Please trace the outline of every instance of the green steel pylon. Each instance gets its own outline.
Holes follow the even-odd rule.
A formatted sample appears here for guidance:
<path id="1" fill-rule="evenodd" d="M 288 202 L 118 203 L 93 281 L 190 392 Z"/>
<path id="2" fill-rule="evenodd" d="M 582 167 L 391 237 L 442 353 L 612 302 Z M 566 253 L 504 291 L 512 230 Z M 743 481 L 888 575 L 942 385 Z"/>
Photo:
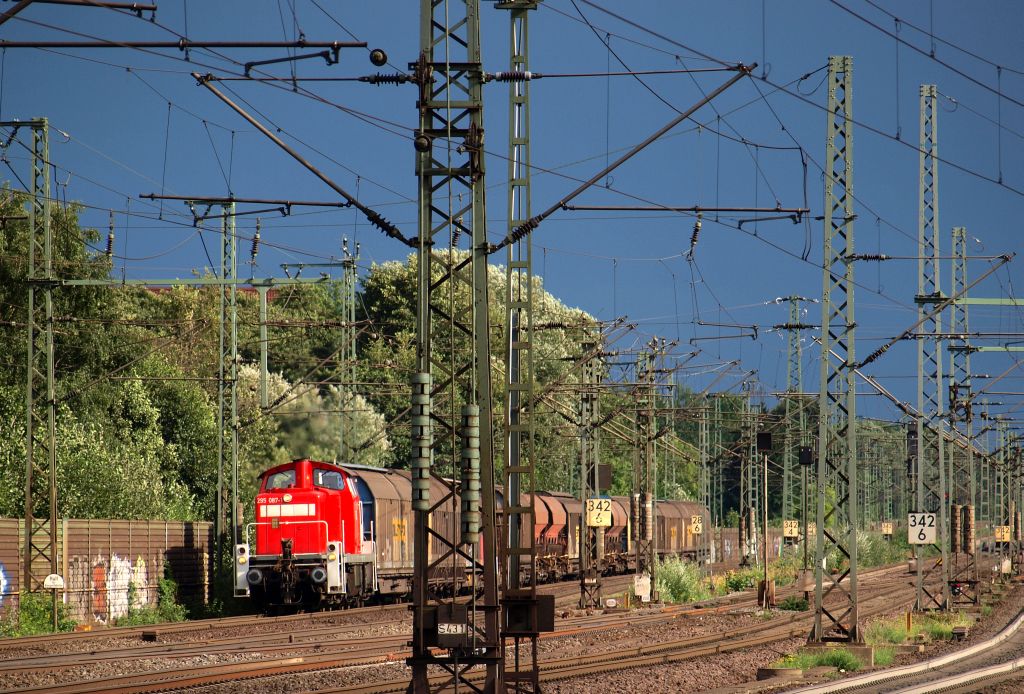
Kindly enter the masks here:
<path id="1" fill-rule="evenodd" d="M 938 213 L 938 170 L 936 89 L 935 85 L 922 85 L 920 89 L 920 197 L 918 247 L 918 291 L 915 297 L 921 322 L 921 332 L 935 334 L 933 339 L 923 338 L 917 339 L 918 367 L 917 439 L 918 443 L 916 514 L 936 514 L 936 543 L 940 557 L 934 562 L 926 562 L 921 547 L 917 547 L 917 595 L 915 609 L 922 610 L 932 608 L 945 609 L 949 604 L 949 583 L 948 530 L 945 498 L 947 491 L 944 434 L 945 400 L 942 349 L 942 313 L 929 317 L 933 304 L 943 300 L 939 270 L 940 251 Z M 938 592 L 928 588 L 927 580 L 936 574 L 941 578 L 942 586 Z"/>
<path id="2" fill-rule="evenodd" d="M 29 127 L 32 133 L 27 286 L 27 340 L 25 520 L 23 550 L 23 571 L 20 584 L 24 593 L 40 591 L 47 575 L 59 573 L 56 447 L 55 437 L 56 401 L 54 366 L 54 319 L 53 292 L 57 278 L 53 263 L 53 232 L 51 222 L 50 166 L 48 142 L 48 120 L 43 118 L 20 123 L 16 122 L 1 124 L 10 127 Z M 53 592 L 52 604 L 54 629 L 57 623 L 57 593 Z"/>
<path id="3" fill-rule="evenodd" d="M 602 491 L 599 485 L 599 432 L 597 425 L 599 414 L 599 386 L 602 368 L 600 360 L 601 344 L 598 340 L 580 343 L 583 357 L 580 386 L 580 458 L 581 468 L 580 499 L 584 509 L 580 530 L 580 608 L 601 607 L 601 582 L 604 527 L 589 526 L 587 519 L 587 502 L 599 498 Z M 601 340 L 598 335 L 591 339 Z"/>
<path id="4" fill-rule="evenodd" d="M 951 441 L 949 446 L 950 458 L 950 483 L 951 493 L 949 499 L 952 563 L 950 568 L 951 596 L 955 603 L 977 603 L 979 597 L 977 591 L 976 531 L 977 487 L 974 453 L 971 376 L 971 347 L 968 337 L 968 303 L 957 302 L 952 305 L 950 332 L 963 338 L 950 341 L 949 416 L 951 430 L 962 432 L 967 443 L 962 449 Z M 952 231 L 953 262 L 951 291 L 956 296 L 967 289 L 967 261 L 966 228 L 954 227 Z"/>
<path id="5" fill-rule="evenodd" d="M 237 263 L 234 203 L 222 204 L 221 250 L 220 257 L 220 280 L 224 283 L 219 288 L 219 352 L 218 381 L 218 473 L 217 511 L 215 529 L 217 559 L 215 566 L 220 572 L 224 559 L 224 543 L 227 539 L 232 545 L 242 542 L 241 523 L 238 500 L 238 438 L 239 422 L 237 412 L 238 343 L 237 338 Z M 223 524 L 230 518 L 230 538 L 225 538 L 227 531 Z"/>
<path id="6" fill-rule="evenodd" d="M 418 126 L 414 141 L 418 182 L 417 290 L 416 307 L 416 363 L 412 386 L 411 459 L 414 515 L 413 628 L 410 691 L 421 693 L 451 688 L 495 692 L 503 691 L 504 656 L 500 626 L 492 426 L 493 422 L 488 310 L 488 243 L 486 232 L 484 131 L 479 0 L 454 1 L 422 0 L 420 16 L 420 54 L 409 70 L 418 89 Z M 430 587 L 433 568 L 457 562 L 474 578 L 468 598 L 439 595 Z M 437 510 L 460 520 L 450 535 L 431 528 L 430 513 Z M 506 632 L 510 621 L 536 631 L 535 612 L 522 613 L 507 604 Z M 428 674 L 437 667 L 451 676 L 443 683 L 432 682 Z M 436 456 L 441 457 L 439 475 L 433 476 Z M 458 249 L 460 238 L 468 242 L 468 250 Z M 479 671 L 483 676 L 481 682 L 469 681 Z M 456 494 L 456 475 L 462 491 Z"/>
<path id="7" fill-rule="evenodd" d="M 828 640 L 860 643 L 858 607 L 857 522 L 857 468 L 854 279 L 853 176 L 852 57 L 832 55 L 829 59 L 824 221 L 824 247 L 818 440 L 815 575 L 815 618 L 810 640 L 816 642 Z M 834 574 L 823 570 L 823 564 L 835 550 L 847 565 Z M 826 489 L 832 489 L 835 501 L 831 509 L 826 508 Z M 825 606 L 826 595 L 831 598 L 829 606 Z"/>
<path id="8" fill-rule="evenodd" d="M 535 526 L 536 457 L 534 447 L 534 396 L 532 234 L 507 245 L 505 296 L 505 472 L 505 503 L 506 535 L 500 544 L 503 556 L 502 601 L 534 613 L 537 608 L 537 574 L 535 536 L 531 529 Z M 511 0 L 496 4 L 497 8 L 510 11 L 509 73 L 525 77 L 509 81 L 509 93 L 507 229 L 509 233 L 531 218 L 530 94 L 529 71 L 529 15 L 537 6 L 536 0 Z M 536 631 L 528 629 L 505 634 L 505 647 L 512 657 L 506 660 L 504 679 L 511 691 L 536 692 L 539 688 Z M 581 463 L 596 484 L 596 449 L 591 428 L 582 440 Z M 580 568 L 589 571 L 596 547 L 590 529 L 581 527 Z M 596 580 L 581 588 L 581 601 L 600 600 L 599 572 Z M 524 641 L 529 650 L 525 664 L 519 653 Z M 595 402 L 588 401 L 583 404 L 584 410 Z"/>
<path id="9" fill-rule="evenodd" d="M 338 460 L 342 463 L 358 464 L 359 443 L 355 438 L 354 428 L 352 424 L 355 420 L 355 402 L 357 378 L 357 357 L 356 297 L 358 277 L 359 244 L 355 244 L 354 252 L 349 246 L 347 237 L 342 239 L 342 280 L 340 288 L 340 304 L 342 325 L 341 346 L 338 352 L 339 367 L 338 371 L 341 381 L 339 388 L 339 439 Z"/>
<path id="10" fill-rule="evenodd" d="M 655 373 L 658 348 L 653 339 L 645 351 L 638 356 L 636 364 L 636 436 L 634 453 L 632 514 L 633 544 L 634 559 L 638 576 L 647 575 L 650 580 L 650 600 L 657 601 L 656 585 L 657 551 L 655 536 L 656 501 L 654 491 L 657 485 L 656 474 L 656 460 L 654 448 L 655 418 Z"/>

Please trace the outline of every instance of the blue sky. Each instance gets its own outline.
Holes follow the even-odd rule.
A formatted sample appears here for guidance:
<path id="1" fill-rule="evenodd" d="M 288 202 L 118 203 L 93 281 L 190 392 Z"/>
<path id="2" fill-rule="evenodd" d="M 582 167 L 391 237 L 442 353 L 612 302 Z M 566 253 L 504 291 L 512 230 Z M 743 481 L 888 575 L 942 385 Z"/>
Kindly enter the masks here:
<path id="1" fill-rule="evenodd" d="M 670 70 L 716 66 L 693 51 L 729 62 L 759 63 L 754 79 L 742 81 L 695 116 L 704 125 L 682 124 L 575 202 L 592 205 L 637 204 L 803 207 L 821 216 L 825 123 L 825 67 L 830 53 L 854 58 L 854 117 L 862 124 L 854 133 L 857 248 L 861 252 L 915 257 L 918 213 L 918 85 L 933 82 L 940 89 L 939 148 L 940 223 L 943 252 L 948 256 L 952 226 L 967 226 L 973 256 L 1023 253 L 1024 166 L 1024 15 L 1017 2 L 906 2 L 851 0 L 832 2 L 634 2 L 548 0 L 531 17 L 531 68 L 552 75 L 630 70 Z M 110 209 L 115 210 L 117 273 L 130 277 L 182 277 L 209 265 L 202 241 L 215 253 L 215 236 L 197 233 L 182 203 L 139 200 L 141 192 L 336 201 L 336 195 L 191 79 L 191 71 L 238 75 L 242 63 L 283 54 L 248 50 L 198 51 L 160 51 L 9 48 L 3 51 L 0 120 L 49 116 L 58 195 L 87 204 L 82 221 L 105 231 Z M 821 296 L 822 222 L 765 221 L 735 229 L 742 213 L 705 219 L 693 262 L 685 260 L 694 217 L 679 214 L 567 212 L 553 214 L 534 234 L 536 269 L 554 295 L 605 320 L 624 315 L 639 325 L 628 341 L 639 345 L 654 335 L 680 340 L 678 351 L 703 350 L 690 364 L 742 363 L 721 386 L 736 386 L 741 371 L 757 370 L 758 388 L 769 394 L 785 388 L 785 337 L 768 328 L 786 320 L 786 307 L 767 302 L 784 295 Z M 417 121 L 413 86 L 372 86 L 356 82 L 305 82 L 297 93 L 287 84 L 223 82 L 247 108 L 332 178 L 414 236 L 416 190 L 411 135 Z M 154 21 L 104 9 L 35 4 L 0 28 L 0 38 L 11 41 L 98 38 L 110 40 L 285 40 L 303 32 L 309 41 L 359 40 L 386 50 L 394 69 L 404 68 L 418 52 L 418 2 L 225 1 L 163 0 Z M 667 103 L 682 111 L 729 77 L 728 73 L 674 74 L 642 77 L 549 77 L 533 82 L 533 208 L 539 211 L 675 115 Z M 296 209 L 291 216 L 261 215 L 264 241 L 255 275 L 281 274 L 281 262 L 323 262 L 338 256 L 341 236 L 359 240 L 363 265 L 403 258 L 408 250 L 369 227 L 352 211 Z M 858 352 L 862 356 L 915 322 L 916 262 L 896 260 L 857 264 Z M 492 83 L 485 88 L 489 231 L 496 242 L 505 232 L 507 85 Z M 915 345 L 905 341 L 866 369 L 904 401 L 915 402 Z M 508 13 L 483 2 L 482 23 L 486 71 L 508 68 Z M 299 77 L 352 77 L 376 72 L 363 49 L 347 49 L 336 66 L 312 59 L 294 65 Z M 972 330 L 1024 333 L 1021 309 L 978 307 L 971 312 Z M 977 287 L 976 296 L 1019 295 L 1024 278 L 1020 256 Z M 985 354 L 974 357 L 974 373 L 997 375 L 1014 365 L 1013 355 Z M 8 147 L 2 178 L 27 180 L 25 149 Z M 760 325 L 758 339 L 703 339 L 737 332 L 698 323 Z M 883 399 L 865 394 L 859 412 L 891 420 L 899 416 Z M 817 350 L 810 344 L 804 358 L 805 390 L 818 389 Z M 1024 370 L 1016 370 L 992 389 L 1024 390 Z M 1003 396 L 996 410 L 1020 417 L 1022 396 Z M 718 374 L 711 370 L 686 377 L 686 385 L 699 390 Z M 239 217 L 239 236 L 251 237 L 256 217 Z M 969 264 L 974 278 L 990 266 L 980 257 Z M 820 323 L 820 308 L 811 304 L 806 321 Z M 269 74 L 289 75 L 288 65 L 265 67 Z M 951 268 L 943 260 L 942 283 L 949 290 Z M 921 50 L 898 44 L 880 28 Z M 636 27 L 598 9 L 614 10 Z"/>

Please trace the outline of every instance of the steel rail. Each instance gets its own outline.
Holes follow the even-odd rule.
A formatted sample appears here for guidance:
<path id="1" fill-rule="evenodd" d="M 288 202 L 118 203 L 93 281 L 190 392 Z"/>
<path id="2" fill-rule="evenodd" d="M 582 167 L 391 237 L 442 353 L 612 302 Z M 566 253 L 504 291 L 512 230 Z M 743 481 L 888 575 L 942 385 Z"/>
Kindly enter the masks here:
<path id="1" fill-rule="evenodd" d="M 995 636 L 978 644 L 956 652 L 934 658 L 918 663 L 847 678 L 841 681 L 834 681 L 793 690 L 793 694 L 822 694 L 854 690 L 884 683 L 888 683 L 911 676 L 933 671 L 941 667 L 964 660 L 991 649 L 1000 645 L 1016 633 L 1024 622 L 1024 609 L 1015 619 Z M 915 687 L 898 690 L 902 692 L 931 692 L 941 690 L 943 679 L 929 681 L 925 688 Z M 1021 662 L 1013 668 L 1024 666 L 1024 658 L 1017 658 L 1009 664 Z M 985 675 L 978 674 L 978 678 L 990 677 L 1000 673 L 992 673 Z M 979 673 L 993 668 L 982 668 L 973 672 Z M 948 679 L 953 680 L 961 675 L 951 675 Z M 955 685 L 951 681 L 949 686 Z"/>
<path id="2" fill-rule="evenodd" d="M 813 615 L 799 614 L 787 619 L 787 623 L 769 627 L 764 624 L 751 625 L 727 634 L 708 634 L 673 642 L 638 648 L 627 652 L 638 654 L 624 659 L 621 651 L 612 659 L 609 653 L 541 661 L 540 681 L 546 682 L 641 667 L 651 667 L 731 652 L 788 638 L 804 636 L 808 625 L 813 619 Z M 406 682 L 396 681 L 319 690 L 319 694 L 380 694 L 405 691 Z M 879 603 L 874 609 L 865 611 L 866 615 L 882 613 L 892 608 L 892 594 L 902 591 L 909 591 L 907 586 L 901 585 L 873 596 L 865 603 Z M 444 676 L 437 676 L 436 683 L 442 683 Z"/>

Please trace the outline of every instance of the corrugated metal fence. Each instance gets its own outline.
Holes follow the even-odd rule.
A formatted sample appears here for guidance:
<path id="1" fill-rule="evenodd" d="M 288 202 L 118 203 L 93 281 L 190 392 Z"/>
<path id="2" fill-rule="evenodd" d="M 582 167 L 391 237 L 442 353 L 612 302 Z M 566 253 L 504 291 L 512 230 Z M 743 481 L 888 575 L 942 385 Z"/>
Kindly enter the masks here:
<path id="1" fill-rule="evenodd" d="M 66 581 L 63 597 L 72 618 L 83 624 L 106 624 L 128 612 L 130 600 L 134 607 L 155 605 L 158 598 L 158 586 L 166 563 L 170 576 L 178 583 L 180 601 L 187 604 L 204 603 L 208 592 L 210 577 L 209 549 L 212 542 L 212 523 L 202 522 L 119 520 L 87 520 L 65 519 L 58 525 L 59 571 Z M 16 607 L 22 580 L 22 550 L 24 521 L 19 519 L 0 519 L 0 610 Z M 48 573 L 48 567 L 39 567 L 43 574 Z"/>

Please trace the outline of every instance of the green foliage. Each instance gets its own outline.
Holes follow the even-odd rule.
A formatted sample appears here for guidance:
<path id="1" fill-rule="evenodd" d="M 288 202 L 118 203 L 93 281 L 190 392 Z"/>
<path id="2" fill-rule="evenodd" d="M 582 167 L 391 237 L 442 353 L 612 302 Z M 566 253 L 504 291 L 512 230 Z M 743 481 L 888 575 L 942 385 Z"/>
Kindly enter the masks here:
<path id="1" fill-rule="evenodd" d="M 825 665 L 835 667 L 842 671 L 852 672 L 858 670 L 861 666 L 860 660 L 852 653 L 846 649 L 839 648 L 835 649 L 826 649 L 819 652 L 817 660 L 819 665 Z"/>
<path id="2" fill-rule="evenodd" d="M 758 578 L 761 574 L 756 568 L 743 569 L 736 571 L 731 571 L 726 574 L 725 585 L 728 592 L 733 592 L 745 590 L 756 585 Z"/>
<path id="3" fill-rule="evenodd" d="M 737 509 L 730 509 L 726 514 L 723 522 L 725 527 L 737 528 L 739 524 L 739 515 Z"/>
<path id="4" fill-rule="evenodd" d="M 53 632 L 53 605 L 51 592 L 21 593 L 18 611 L 10 610 L 0 626 L 0 634 L 11 637 L 29 636 Z M 69 615 L 68 606 L 58 600 L 57 607 L 57 631 L 62 632 L 72 631 L 77 624 Z"/>
<path id="5" fill-rule="evenodd" d="M 780 668 L 799 668 L 805 670 L 821 666 L 835 667 L 842 671 L 850 672 L 858 670 L 862 665 L 859 659 L 848 650 L 841 648 L 830 648 L 828 649 L 802 651 L 787 655 L 773 663 L 771 667 Z"/>
<path id="6" fill-rule="evenodd" d="M 937 612 L 924 614 L 913 614 L 911 628 L 907 631 L 904 617 L 874 620 L 866 626 L 865 633 L 866 642 L 870 644 L 899 644 L 915 639 L 922 633 L 927 641 L 949 640 L 955 627 L 969 627 L 974 621 L 972 617 L 963 612 L 954 612 L 948 613 Z"/>
<path id="7" fill-rule="evenodd" d="M 881 619 L 870 622 L 865 629 L 865 639 L 868 644 L 900 644 L 905 642 L 907 635 L 905 624 L 901 619 Z"/>
<path id="8" fill-rule="evenodd" d="M 657 578 L 657 591 L 663 601 L 680 604 L 709 599 L 712 595 L 712 590 L 706 578 L 702 574 L 698 565 L 693 562 L 676 559 L 670 559 L 658 565 L 656 574 Z"/>
<path id="9" fill-rule="evenodd" d="M 787 597 L 778 603 L 778 609 L 789 611 L 807 611 L 809 608 L 808 600 L 803 597 L 795 595 L 787 596 Z"/>
<path id="10" fill-rule="evenodd" d="M 874 648 L 874 662 L 876 666 L 885 667 L 891 665 L 895 658 L 896 652 L 895 648 L 887 646 L 882 646 Z"/>
<path id="11" fill-rule="evenodd" d="M 991 605 L 982 605 L 980 612 L 981 616 L 985 617 L 989 617 L 993 613 L 994 609 Z"/>
<path id="12" fill-rule="evenodd" d="M 115 626 L 140 626 L 152 624 L 184 621 L 187 616 L 187 608 L 177 602 L 178 585 L 168 574 L 168 566 L 164 566 L 165 575 L 160 579 L 158 589 L 158 600 L 155 606 L 144 605 L 139 607 L 135 598 L 136 587 L 134 583 L 130 584 L 128 598 L 129 609 L 127 613 L 116 620 Z"/>

